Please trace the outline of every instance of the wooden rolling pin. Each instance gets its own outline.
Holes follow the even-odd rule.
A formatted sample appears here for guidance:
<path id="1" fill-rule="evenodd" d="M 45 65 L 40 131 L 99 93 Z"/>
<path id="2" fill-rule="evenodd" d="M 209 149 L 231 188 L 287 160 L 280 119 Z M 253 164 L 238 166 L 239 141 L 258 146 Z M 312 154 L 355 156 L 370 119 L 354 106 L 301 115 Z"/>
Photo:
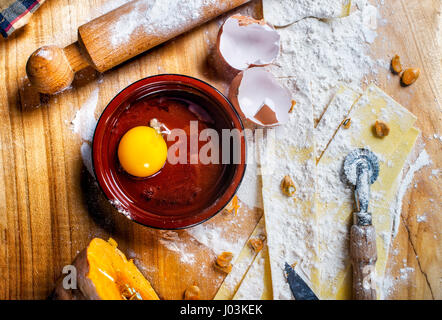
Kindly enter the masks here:
<path id="1" fill-rule="evenodd" d="M 45 46 L 36 50 L 29 58 L 26 67 L 27 76 L 36 90 L 42 93 L 53 94 L 68 88 L 72 83 L 75 73 L 89 66 L 100 72 L 104 72 L 154 47 L 212 19 L 251 0 L 219 0 L 215 2 L 210 0 L 190 0 L 186 1 L 178 0 L 157 1 L 151 0 L 135 0 L 120 7 L 79 27 L 78 32 L 78 41 L 64 48 L 60 48 L 56 46 Z"/>

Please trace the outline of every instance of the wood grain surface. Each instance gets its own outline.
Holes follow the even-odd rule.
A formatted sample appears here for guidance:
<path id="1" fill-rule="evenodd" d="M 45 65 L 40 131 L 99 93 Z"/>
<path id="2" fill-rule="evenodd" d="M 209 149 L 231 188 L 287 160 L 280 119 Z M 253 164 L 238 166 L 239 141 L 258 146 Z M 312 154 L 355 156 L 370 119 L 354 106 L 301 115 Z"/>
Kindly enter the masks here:
<path id="1" fill-rule="evenodd" d="M 52 0 L 45 3 L 36 13 L 27 26 L 6 40 L 0 38 L 0 299 L 45 299 L 51 291 L 62 270 L 93 237 L 114 237 L 124 252 L 135 261 L 162 299 L 181 299 L 186 287 L 195 283 L 201 288 L 203 298 L 212 299 L 224 277 L 212 268 L 214 253 L 196 241 L 185 231 L 178 232 L 180 240 L 194 256 L 196 263 L 183 263 L 179 254 L 166 248 L 167 233 L 146 228 L 131 222 L 115 212 L 100 193 L 83 166 L 80 151 L 82 140 L 72 130 L 72 119 L 94 90 L 99 89 L 97 116 L 115 94 L 132 82 L 147 76 L 162 73 L 180 73 L 197 77 L 207 81 L 226 93 L 227 83 L 215 74 L 210 66 L 210 55 L 222 17 L 142 55 L 102 75 L 90 70 L 77 74 L 73 88 L 48 99 L 42 107 L 30 110 L 23 107 L 23 101 L 20 97 L 20 87 L 25 81 L 25 64 L 30 54 L 41 45 L 53 44 L 63 47 L 77 40 L 77 27 L 103 13 L 112 1 L 100 0 Z M 423 131 L 415 153 L 425 147 L 433 163 L 417 173 L 405 197 L 399 233 L 394 241 L 388 269 L 394 286 L 388 299 L 442 299 L 440 238 L 441 222 L 440 174 L 431 171 L 441 167 L 442 140 L 432 138 L 434 134 L 442 134 L 441 104 L 442 98 L 440 35 L 440 0 L 393 0 L 384 2 L 380 13 L 388 22 L 378 27 L 379 37 L 374 46 L 374 55 L 387 61 L 395 54 L 400 54 L 405 65 L 419 67 L 422 71 L 420 79 L 410 88 L 401 88 L 398 79 L 383 69 L 376 77 L 378 84 L 419 118 L 417 126 Z M 230 236 L 250 234 L 263 212 L 257 209 L 248 209 L 244 205 L 236 217 L 224 212 L 207 223 L 214 225 L 228 225 L 226 232 Z M 256 1 L 239 10 L 260 15 L 260 2 Z M 405 265 L 414 268 L 404 277 L 402 270 Z M 424 215 L 427 221 L 418 222 L 416 217 Z M 238 219 L 237 223 L 227 223 L 233 219 Z"/>

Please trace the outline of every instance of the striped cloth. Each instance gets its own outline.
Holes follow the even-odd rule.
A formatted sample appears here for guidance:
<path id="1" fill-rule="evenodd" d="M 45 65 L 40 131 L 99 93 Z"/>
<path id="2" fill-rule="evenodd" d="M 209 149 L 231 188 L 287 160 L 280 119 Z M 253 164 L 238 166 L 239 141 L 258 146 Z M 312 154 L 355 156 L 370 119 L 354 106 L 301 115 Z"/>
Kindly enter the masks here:
<path id="1" fill-rule="evenodd" d="M 0 32 L 5 39 L 16 30 L 24 26 L 32 15 L 39 7 L 45 0 L 0 0 Z"/>

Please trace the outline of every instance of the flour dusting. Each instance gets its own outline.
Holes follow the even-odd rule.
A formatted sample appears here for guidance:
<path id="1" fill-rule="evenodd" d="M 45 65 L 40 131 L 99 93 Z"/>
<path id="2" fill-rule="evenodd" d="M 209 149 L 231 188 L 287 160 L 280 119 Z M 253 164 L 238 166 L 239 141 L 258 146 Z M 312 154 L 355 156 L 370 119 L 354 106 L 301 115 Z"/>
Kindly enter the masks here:
<path id="1" fill-rule="evenodd" d="M 92 149 L 89 143 L 87 142 L 83 142 L 80 149 L 83 162 L 84 165 L 92 177 L 96 177 L 95 176 L 93 168 L 92 151 Z"/>
<path id="2" fill-rule="evenodd" d="M 130 212 L 125 209 L 120 201 L 116 199 L 108 201 L 116 208 L 116 210 L 120 213 L 124 215 L 124 216 L 130 220 L 133 220 L 131 215 Z"/>
<path id="3" fill-rule="evenodd" d="M 194 264 L 196 260 L 195 259 L 195 254 L 189 251 L 187 243 L 180 238 L 178 233 L 174 231 L 159 231 L 162 237 L 159 241 L 160 245 L 161 244 L 169 250 L 177 253 L 179 257 L 181 262 L 187 264 Z"/>
<path id="4" fill-rule="evenodd" d="M 84 165 L 92 177 L 96 177 L 95 176 L 93 168 L 92 151 L 91 145 L 97 121 L 95 117 L 95 111 L 98 104 L 99 92 L 99 87 L 96 87 L 92 92 L 88 98 L 77 112 L 74 118 L 71 122 L 73 132 L 79 135 L 83 143 L 82 144 L 80 150 L 83 162 Z"/>
<path id="5" fill-rule="evenodd" d="M 413 180 L 414 174 L 418 171 L 427 166 L 431 164 L 431 160 L 428 154 L 425 149 L 419 154 L 417 159 L 410 167 L 407 173 L 401 181 L 399 189 L 397 194 L 395 200 L 390 209 L 390 213 L 394 219 L 393 229 L 392 233 L 393 239 L 397 234 L 399 229 L 400 221 L 400 214 L 401 216 L 403 198 Z"/>
<path id="6" fill-rule="evenodd" d="M 99 93 L 99 89 L 97 86 L 93 91 L 88 99 L 84 103 L 76 114 L 72 122 L 72 128 L 73 132 L 79 134 L 82 140 L 85 141 L 92 142 L 95 128 L 98 121 L 95 118 L 95 110 L 97 106 L 98 102 Z"/>
<path id="7" fill-rule="evenodd" d="M 247 237 L 242 237 L 236 241 L 233 241 L 225 236 L 224 226 L 219 227 L 208 224 L 201 224 L 186 231 L 200 243 L 211 249 L 214 253 L 218 255 L 224 252 L 231 252 L 235 258 L 238 255 L 242 248 Z"/>
<path id="8" fill-rule="evenodd" d="M 349 0 L 270 0 L 263 0 L 264 17 L 267 22 L 279 27 L 287 26 L 307 17 L 312 17 L 324 19 L 337 18 L 345 14 L 345 6 L 349 4 Z"/>
<path id="9" fill-rule="evenodd" d="M 307 18 L 285 28 L 279 29 L 281 37 L 281 56 L 270 69 L 277 77 L 294 79 L 298 87 L 305 92 L 311 91 L 313 102 L 315 119 L 319 119 L 324 110 L 331 100 L 340 84 L 344 84 L 359 93 L 362 83 L 369 74 L 376 74 L 378 63 L 371 58 L 368 52 L 371 44 L 377 36 L 376 23 L 378 16 L 377 8 L 371 5 L 366 1 L 359 1 L 358 9 L 347 17 L 337 19 L 323 20 L 312 18 Z"/>
<path id="10" fill-rule="evenodd" d="M 110 40 L 114 48 L 120 47 L 129 42 L 132 36 L 138 32 L 145 34 L 151 34 L 161 38 L 176 34 L 185 27 L 191 25 L 196 20 L 200 18 L 204 11 L 212 11 L 217 8 L 226 4 L 226 2 L 220 2 L 216 0 L 201 0 L 171 1 L 153 0 L 134 3 L 128 14 L 122 15 L 120 19 L 111 27 L 113 36 Z"/>

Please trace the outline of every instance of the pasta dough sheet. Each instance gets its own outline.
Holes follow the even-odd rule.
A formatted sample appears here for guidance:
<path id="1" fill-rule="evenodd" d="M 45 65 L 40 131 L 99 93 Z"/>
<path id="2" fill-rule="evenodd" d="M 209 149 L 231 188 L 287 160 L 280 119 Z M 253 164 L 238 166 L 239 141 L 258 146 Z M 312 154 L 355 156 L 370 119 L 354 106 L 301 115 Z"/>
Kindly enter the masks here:
<path id="1" fill-rule="evenodd" d="M 254 260 L 253 263 L 245 276 L 233 298 L 233 300 L 273 300 L 272 285 L 270 267 L 270 263 L 268 257 L 268 248 L 266 244 L 258 254 Z"/>
<path id="2" fill-rule="evenodd" d="M 345 86 L 341 85 L 325 111 L 315 129 L 316 151 L 319 160 L 323 153 L 334 136 L 341 123 L 346 119 L 351 109 L 360 96 L 359 93 Z"/>
<path id="3" fill-rule="evenodd" d="M 232 271 L 227 275 L 222 284 L 216 295 L 215 294 L 214 300 L 229 300 L 233 299 L 233 298 L 250 267 L 253 263 L 257 255 L 257 253 L 251 248 L 249 244 L 249 240 L 253 238 L 258 238 L 265 237 L 264 217 L 262 217 L 236 259 L 234 260 L 233 265 Z"/>
<path id="4" fill-rule="evenodd" d="M 293 111 L 287 124 L 269 132 L 260 144 L 261 173 L 263 186 L 262 190 L 264 211 L 271 270 L 272 286 L 274 299 L 293 299 L 291 292 L 284 275 L 284 266 L 286 262 L 290 264 L 296 263 L 308 282 L 313 286 L 317 284 L 318 274 L 316 266 L 316 257 L 317 239 L 315 213 L 316 172 L 316 159 L 314 137 L 313 109 L 310 96 L 299 91 L 295 84 L 294 80 L 286 79 L 285 84 L 292 92 L 297 104 Z M 286 175 L 290 176 L 296 187 L 295 197 L 288 197 L 281 192 L 281 182 Z"/>
<path id="5" fill-rule="evenodd" d="M 357 129 L 359 134 L 352 135 L 352 139 L 343 139 L 342 135 L 350 133 L 345 129 L 339 128 L 335 138 L 329 145 L 336 151 L 344 145 L 348 148 L 366 146 L 375 151 L 380 160 L 381 173 L 379 179 L 372 187 L 372 199 L 370 208 L 374 219 L 374 224 L 377 230 L 378 260 L 376 267 L 379 286 L 384 276 L 388 257 L 388 251 L 391 241 L 391 234 L 394 217 L 389 215 L 389 207 L 397 192 L 399 176 L 404 164 L 412 150 L 420 131 L 412 126 L 416 120 L 414 116 L 375 86 L 371 86 L 357 102 L 350 116 L 354 123 L 353 130 Z M 314 290 L 321 299 L 342 299 L 351 298 L 351 276 L 347 245 L 348 241 L 348 231 L 351 223 L 350 218 L 352 214 L 352 189 L 349 187 L 347 199 L 341 205 L 339 210 L 330 210 L 335 204 L 318 201 L 318 208 L 317 215 L 320 222 L 320 246 L 317 259 L 321 257 L 319 263 L 321 283 L 313 283 Z M 383 140 L 374 138 L 370 130 L 370 124 L 377 119 L 381 119 L 387 122 L 395 133 L 391 133 L 394 138 Z M 336 175 L 332 174 L 328 177 L 321 174 L 324 164 L 333 162 L 329 155 L 333 153 L 332 149 L 326 153 L 326 160 L 318 162 L 318 191 L 321 190 L 321 181 L 325 184 L 323 179 L 330 179 L 339 186 L 343 184 Z M 268 296 L 273 293 L 269 290 L 264 289 L 262 296 Z M 327 121 L 330 113 L 326 112 L 320 121 Z M 345 94 L 349 92 L 341 88 L 337 94 Z M 268 278 L 269 274 L 257 278 L 262 279 Z M 334 100 L 348 101 L 345 99 L 335 98 Z M 361 122 L 365 123 L 362 127 L 357 125 Z M 337 244 L 333 239 L 340 239 Z M 341 154 L 342 159 L 347 154 Z M 267 288 L 262 283 L 261 287 Z M 329 238 L 323 235 L 328 234 Z M 261 270 L 265 271 L 261 266 Z"/>
<path id="6" fill-rule="evenodd" d="M 354 203 L 353 192 L 353 187 L 346 185 L 342 176 L 342 164 L 345 157 L 348 153 L 357 148 L 368 148 L 376 154 L 380 162 L 380 175 L 378 179 L 372 186 L 370 206 L 377 235 L 378 260 L 376 266 L 376 273 L 379 278 L 383 278 L 391 238 L 392 222 L 388 209 L 394 194 L 393 185 L 403 166 L 414 144 L 419 130 L 412 128 L 417 118 L 396 102 L 375 85 L 371 85 L 357 102 L 350 113 L 351 125 L 348 129 L 340 128 L 324 153 L 318 164 L 317 218 L 320 223 L 319 255 L 321 259 L 320 263 L 321 277 L 321 289 L 318 293 L 322 299 L 344 299 L 351 298 L 351 288 L 350 265 L 348 243 L 349 228 L 352 222 L 352 216 Z M 375 137 L 373 133 L 373 125 L 378 119 L 387 123 L 390 128 L 390 134 L 382 139 Z"/>

